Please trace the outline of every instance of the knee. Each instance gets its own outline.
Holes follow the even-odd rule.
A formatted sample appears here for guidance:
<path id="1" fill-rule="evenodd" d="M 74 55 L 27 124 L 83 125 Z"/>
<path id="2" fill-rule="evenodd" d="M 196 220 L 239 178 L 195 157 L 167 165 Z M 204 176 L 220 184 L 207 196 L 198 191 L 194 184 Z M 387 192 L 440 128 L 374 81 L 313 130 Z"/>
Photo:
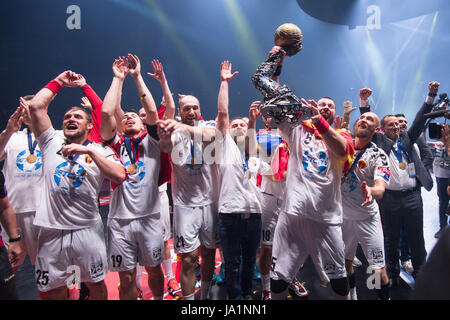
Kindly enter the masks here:
<path id="1" fill-rule="evenodd" d="M 349 292 L 349 282 L 347 277 L 344 278 L 334 279 L 332 279 L 330 280 L 331 286 L 334 292 L 339 295 L 342 296 L 346 296 Z"/>
<path id="2" fill-rule="evenodd" d="M 136 270 L 132 270 L 121 272 L 119 272 L 120 283 L 120 287 L 125 290 L 131 286 L 131 285 L 135 285 L 136 274 Z"/>
<path id="3" fill-rule="evenodd" d="M 272 292 L 276 293 L 280 293 L 284 291 L 288 288 L 289 283 L 283 280 L 279 280 L 271 279 L 270 282 L 270 287 Z"/>
<path id="4" fill-rule="evenodd" d="M 190 253 L 182 254 L 182 258 L 181 256 L 182 261 L 182 265 L 183 269 L 193 269 L 195 268 L 198 261 L 198 254 L 194 253 L 196 252 L 192 252 Z"/>

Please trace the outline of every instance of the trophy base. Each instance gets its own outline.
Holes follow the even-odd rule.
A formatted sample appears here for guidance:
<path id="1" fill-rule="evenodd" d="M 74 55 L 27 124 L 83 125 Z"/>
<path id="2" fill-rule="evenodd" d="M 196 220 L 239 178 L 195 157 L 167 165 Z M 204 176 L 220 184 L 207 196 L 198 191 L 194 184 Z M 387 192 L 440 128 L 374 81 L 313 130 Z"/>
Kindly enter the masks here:
<path id="1" fill-rule="evenodd" d="M 264 118 L 270 118 L 269 125 L 270 123 L 271 128 L 276 128 L 283 125 L 288 125 L 293 127 L 298 126 L 302 122 L 311 118 L 311 109 L 307 106 L 294 100 L 288 98 L 280 98 L 274 99 L 265 104 L 261 109 L 261 113 Z"/>

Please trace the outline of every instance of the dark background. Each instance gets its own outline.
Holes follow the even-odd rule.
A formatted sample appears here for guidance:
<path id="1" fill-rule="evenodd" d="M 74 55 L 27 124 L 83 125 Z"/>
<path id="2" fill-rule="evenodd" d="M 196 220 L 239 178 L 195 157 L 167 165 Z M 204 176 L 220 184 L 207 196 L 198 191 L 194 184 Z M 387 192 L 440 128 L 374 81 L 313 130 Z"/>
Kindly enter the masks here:
<path id="1" fill-rule="evenodd" d="M 3 129 L 10 115 L 18 105 L 18 97 L 36 92 L 63 71 L 69 69 L 83 75 L 103 100 L 113 78 L 111 66 L 115 58 L 130 52 L 140 56 L 145 80 L 158 104 L 162 96 L 159 83 L 145 73 L 152 72 L 151 59 L 162 60 L 171 90 L 175 93 L 188 93 L 199 97 L 204 119 L 214 119 L 216 115 L 220 62 L 229 59 L 239 75 L 232 81 L 230 91 L 230 116 L 246 115 L 251 102 L 263 98 L 250 81 L 251 76 L 273 45 L 273 33 L 280 24 L 290 22 L 297 24 L 304 33 L 303 51 L 285 60 L 281 81 L 293 89 L 299 97 L 318 99 L 324 95 L 335 98 L 338 114 L 342 114 L 344 100 L 350 100 L 359 105 L 359 88 L 370 87 L 374 90 L 370 104 L 379 115 L 402 112 L 411 121 L 426 95 L 428 82 L 434 80 L 441 82 L 441 92 L 447 92 L 449 87 L 450 1 L 389 0 L 309 0 L 107 0 L 71 1 L 61 0 L 17 0 L 13 1 L 0 1 L 0 28 L 1 32 L 0 69 L 2 94 L 0 120 Z M 56 128 L 60 128 L 63 114 L 68 107 L 80 104 L 82 93 L 79 88 L 63 88 L 50 106 L 49 113 Z M 129 76 L 124 85 L 123 108 L 139 107 L 139 100 L 134 83 Z M 69 30 L 66 23 L 72 14 L 65 12 L 70 5 L 78 5 L 81 13 L 81 30 Z M 380 29 L 367 30 L 366 22 L 372 15 L 367 9 L 375 3 L 380 13 Z"/>

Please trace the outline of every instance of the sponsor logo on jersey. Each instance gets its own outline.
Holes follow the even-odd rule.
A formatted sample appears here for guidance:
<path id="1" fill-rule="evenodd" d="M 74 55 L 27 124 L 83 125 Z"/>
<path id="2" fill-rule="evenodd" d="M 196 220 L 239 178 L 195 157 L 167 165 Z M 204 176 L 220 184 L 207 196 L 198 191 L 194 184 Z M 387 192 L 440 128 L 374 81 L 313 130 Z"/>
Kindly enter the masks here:
<path id="1" fill-rule="evenodd" d="M 316 174 L 320 175 L 324 173 L 327 167 L 328 163 L 328 157 L 326 153 L 322 150 L 315 150 L 312 148 L 308 148 L 304 153 L 302 162 L 304 170 L 305 170 L 314 175 Z"/>
<path id="2" fill-rule="evenodd" d="M 36 162 L 30 164 L 27 160 L 27 156 L 30 154 L 28 150 L 24 150 L 19 153 L 16 158 L 16 166 L 17 166 L 19 170 L 29 173 L 29 172 L 33 172 L 40 169 L 42 166 L 42 155 L 41 151 L 36 149 L 34 152 L 37 158 Z"/>
<path id="3" fill-rule="evenodd" d="M 85 179 L 86 170 L 79 164 L 75 162 L 69 161 L 65 161 L 56 167 L 54 174 L 54 180 L 58 187 L 64 190 L 73 190 L 79 188 L 83 183 Z"/>
<path id="4" fill-rule="evenodd" d="M 378 177 L 382 177 L 384 180 L 389 181 L 391 175 L 389 167 L 379 166 L 377 169 L 377 175 Z"/>

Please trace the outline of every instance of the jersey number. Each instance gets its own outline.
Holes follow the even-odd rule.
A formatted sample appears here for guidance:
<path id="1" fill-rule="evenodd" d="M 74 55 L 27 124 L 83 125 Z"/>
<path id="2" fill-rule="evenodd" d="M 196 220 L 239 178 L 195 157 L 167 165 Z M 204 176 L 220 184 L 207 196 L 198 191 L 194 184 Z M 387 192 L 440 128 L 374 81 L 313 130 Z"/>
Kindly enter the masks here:
<path id="1" fill-rule="evenodd" d="M 48 272 L 49 271 L 46 271 L 36 270 L 37 278 L 36 283 L 39 285 L 43 286 L 47 285 L 49 281 Z"/>
<path id="2" fill-rule="evenodd" d="M 121 266 L 122 258 L 122 256 L 120 255 L 112 255 L 111 258 L 113 266 L 114 268 L 118 267 L 117 268 Z"/>

